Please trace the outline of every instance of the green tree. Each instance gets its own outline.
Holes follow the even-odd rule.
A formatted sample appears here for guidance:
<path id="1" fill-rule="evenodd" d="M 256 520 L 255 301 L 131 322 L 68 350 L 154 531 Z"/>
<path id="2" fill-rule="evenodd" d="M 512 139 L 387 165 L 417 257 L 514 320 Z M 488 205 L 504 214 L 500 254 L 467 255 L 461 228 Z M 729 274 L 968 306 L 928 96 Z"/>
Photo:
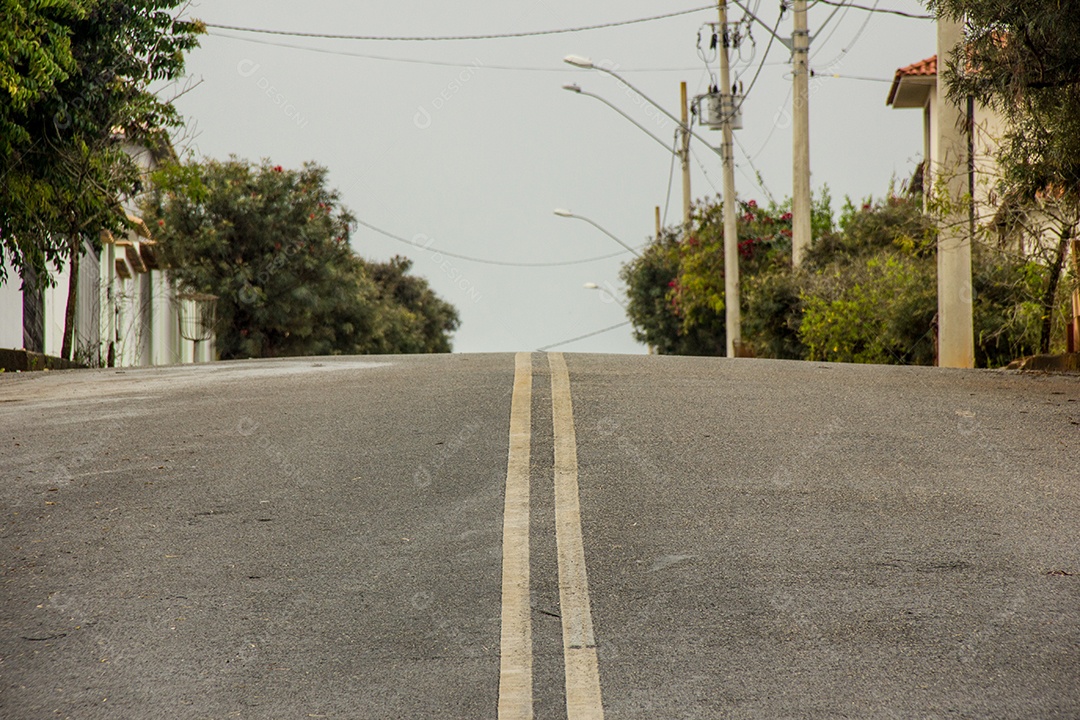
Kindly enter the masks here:
<path id="1" fill-rule="evenodd" d="M 759 357 L 881 363 L 930 364 L 935 360 L 936 290 L 935 227 L 916 198 L 891 195 L 876 201 L 869 199 L 858 207 L 848 199 L 841 211 L 838 226 L 834 227 L 830 200 L 824 192 L 815 202 L 815 241 L 802 268 L 795 270 L 790 265 L 791 216 L 788 204 L 762 207 L 752 202 L 740 203 L 739 225 L 743 345 Z M 681 354 L 722 354 L 725 350 L 722 209 L 719 204 L 697 207 L 694 232 L 680 243 L 671 232 L 647 248 L 642 258 L 624 266 L 623 277 L 628 287 L 630 315 L 639 338 L 666 352 Z M 1003 365 L 1034 347 L 1039 335 L 1039 293 L 1047 268 L 978 243 L 974 253 L 976 360 L 981 367 Z"/>
<path id="2" fill-rule="evenodd" d="M 943 63 L 950 98 L 959 103 L 971 98 L 998 111 L 1009 121 L 999 159 L 1008 185 L 1023 189 L 1029 197 L 1052 186 L 1058 188 L 1075 204 L 1080 198 L 1080 18 L 1074 5 L 1056 0 L 1031 0 L 1021 3 L 1004 0 L 932 0 L 927 4 L 942 17 L 965 23 L 965 37 L 961 46 L 953 49 Z"/>
<path id="3" fill-rule="evenodd" d="M 62 95 L 61 86 L 71 81 L 79 69 L 71 38 L 74 24 L 87 18 L 88 3 L 78 0 L 61 0 L 46 4 L 4 0 L 0 4 L 0 165 L 4 170 L 0 183 L 0 254 L 22 275 L 47 277 L 49 263 L 60 269 L 67 257 L 66 246 L 57 232 L 68 229 L 63 214 L 63 175 L 60 171 L 60 162 L 66 150 L 55 126 L 67 124 L 51 117 Z M 6 263 L 0 266 L 0 282 L 6 281 Z"/>
<path id="4" fill-rule="evenodd" d="M 222 358 L 265 357 L 341 353 L 449 351 L 449 335 L 457 326 L 456 311 L 433 294 L 423 280 L 406 275 L 410 262 L 400 258 L 385 264 L 366 263 L 348 246 L 354 218 L 341 204 L 338 192 L 327 187 L 327 169 L 310 162 L 297 171 L 264 162 L 258 166 L 234 158 L 224 162 L 215 161 L 171 166 L 155 174 L 153 187 L 144 204 L 144 215 L 161 240 L 163 255 L 182 288 L 218 295 L 218 347 Z"/>
<path id="5" fill-rule="evenodd" d="M 389 353 L 446 353 L 451 351 L 450 336 L 461 324 L 455 307 L 440 298 L 430 288 L 425 279 L 407 274 L 413 263 L 406 257 L 396 256 L 386 263 L 364 262 L 365 271 L 377 286 L 380 303 L 378 329 L 374 351 Z"/>
<path id="6" fill-rule="evenodd" d="M 1074 4 L 1051 0 L 1035 0 L 1019 3 L 1000 0 L 931 0 L 928 5 L 943 17 L 965 23 L 965 36 L 961 45 L 952 49 L 943 63 L 950 99 L 964 104 L 969 98 L 998 112 L 1006 121 L 1003 137 L 999 141 L 996 159 L 1001 171 L 998 193 L 1018 208 L 1013 216 L 1037 217 L 1029 233 L 1037 237 L 1053 232 L 1057 237 L 1053 248 L 1046 248 L 1043 261 L 1047 268 L 1041 292 L 1041 323 L 1039 351 L 1050 352 L 1053 314 L 1068 252 L 1080 214 L 1080 18 Z"/>
<path id="7" fill-rule="evenodd" d="M 704 346 L 698 343 L 702 338 L 699 334 L 688 335 L 682 332 L 683 324 L 676 307 L 675 296 L 680 264 L 680 246 L 675 232 L 666 231 L 643 251 L 641 256 L 623 266 L 619 273 L 627 286 L 627 313 L 632 322 L 635 339 L 653 348 L 660 354 L 696 355 L 712 354 L 717 338 L 708 338 Z"/>
<path id="8" fill-rule="evenodd" d="M 181 122 L 173 106 L 150 91 L 151 82 L 175 79 L 183 73 L 184 53 L 196 45 L 201 24 L 178 20 L 172 13 L 182 0 L 58 0 L 32 3 L 0 0 L 0 47 L 4 50 L 0 64 L 0 165 L 6 170 L 0 186 L 0 247 L 5 258 L 22 274 L 27 270 L 46 278 L 49 266 L 68 264 L 71 270 L 63 354 L 70 359 L 79 262 L 84 239 L 95 243 L 102 228 L 122 232 L 128 224 L 120 201 L 139 190 L 138 166 L 121 149 L 122 142 L 161 142 L 160 132 Z"/>
<path id="9" fill-rule="evenodd" d="M 639 338 L 666 352 L 701 355 L 722 355 L 726 353 L 726 317 L 723 208 L 718 202 L 697 204 L 691 233 L 680 240 L 670 232 L 661 243 L 650 245 L 642 259 L 627 266 L 623 273 L 630 298 L 630 315 Z M 798 303 L 798 291 L 790 284 L 791 220 L 790 203 L 764 207 L 751 200 L 740 201 L 737 221 L 744 347 L 752 352 L 773 357 L 800 357 L 801 347 L 796 330 L 780 313 L 780 307 L 791 308 Z M 813 230 L 817 235 L 832 231 L 831 199 L 826 188 L 814 201 Z M 657 281 L 663 281 L 667 288 L 661 291 Z"/>

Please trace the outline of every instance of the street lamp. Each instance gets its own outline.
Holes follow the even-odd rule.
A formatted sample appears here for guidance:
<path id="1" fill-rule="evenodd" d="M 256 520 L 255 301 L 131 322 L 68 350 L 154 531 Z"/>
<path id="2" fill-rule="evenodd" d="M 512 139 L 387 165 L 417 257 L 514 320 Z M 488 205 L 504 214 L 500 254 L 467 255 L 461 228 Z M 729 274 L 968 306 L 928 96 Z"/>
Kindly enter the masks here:
<path id="1" fill-rule="evenodd" d="M 591 60 L 578 56 L 571 55 L 564 58 L 564 62 L 583 69 L 596 69 L 611 75 L 629 90 L 636 93 L 678 125 L 681 138 L 677 140 L 675 148 L 669 148 L 667 144 L 623 111 L 600 96 L 583 92 L 577 84 L 563 85 L 564 89 L 595 98 L 607 105 L 663 146 L 680 160 L 682 171 L 683 199 L 683 223 L 684 231 L 688 236 L 692 229 L 692 204 L 690 154 L 690 137 L 695 137 L 715 152 L 705 139 L 699 136 L 690 129 L 687 105 L 686 83 L 681 83 L 681 97 L 682 119 L 678 120 L 666 110 L 619 75 L 608 69 L 594 64 Z"/>
<path id="2" fill-rule="evenodd" d="M 588 223 L 602 232 L 639 258 L 641 257 L 640 253 L 613 234 L 598 224 L 586 217 L 575 214 L 569 210 L 561 208 L 557 208 L 552 212 L 559 217 L 578 219 Z"/>
<path id="3" fill-rule="evenodd" d="M 612 292 L 594 282 L 586 282 L 583 286 L 584 288 L 592 290 L 597 290 L 607 295 L 615 302 L 620 305 L 629 317 L 629 307 L 623 302 Z M 653 355 L 658 351 L 654 345 L 649 344 L 647 347 L 648 354 Z"/>
<path id="4" fill-rule="evenodd" d="M 608 296 L 625 310 L 627 310 L 627 307 L 616 295 L 606 288 L 601 286 L 594 282 L 586 282 L 583 286 L 585 289 L 596 290 Z"/>
<path id="5" fill-rule="evenodd" d="M 721 150 L 712 146 L 708 140 L 695 132 L 684 122 L 678 119 L 664 108 L 616 72 L 597 64 L 585 57 L 574 55 L 568 55 L 563 58 L 564 62 L 578 68 L 596 70 L 603 72 L 615 78 L 652 105 L 691 136 L 700 141 L 714 153 L 722 155 Z M 564 88 L 570 89 L 566 85 Z"/>
<path id="6" fill-rule="evenodd" d="M 723 123 L 723 142 L 721 148 L 716 148 L 691 129 L 687 120 L 678 120 L 666 110 L 626 80 L 610 69 L 594 63 L 588 58 L 575 55 L 566 55 L 563 62 L 582 69 L 598 70 L 610 75 L 651 104 L 680 127 L 684 133 L 683 142 L 684 179 L 689 177 L 689 138 L 693 137 L 703 143 L 721 158 L 724 170 L 724 190 L 723 194 L 724 222 L 725 293 L 726 300 L 725 323 L 727 357 L 734 357 L 741 342 L 741 316 L 739 304 L 739 275 L 734 186 L 731 125 L 730 116 L 725 116 Z M 721 86 L 727 88 L 729 83 L 727 46 L 720 48 L 721 68 Z M 727 30 L 726 3 L 722 1 L 719 5 L 720 15 L 719 26 L 725 34 Z M 691 232 L 688 208 L 686 214 L 686 233 Z"/>
<path id="7" fill-rule="evenodd" d="M 657 136 L 622 110 L 601 96 L 583 90 L 576 84 L 569 84 L 561 86 L 565 90 L 596 99 L 605 104 L 645 133 L 667 151 L 680 158 L 680 153 L 671 147 L 663 140 Z"/>

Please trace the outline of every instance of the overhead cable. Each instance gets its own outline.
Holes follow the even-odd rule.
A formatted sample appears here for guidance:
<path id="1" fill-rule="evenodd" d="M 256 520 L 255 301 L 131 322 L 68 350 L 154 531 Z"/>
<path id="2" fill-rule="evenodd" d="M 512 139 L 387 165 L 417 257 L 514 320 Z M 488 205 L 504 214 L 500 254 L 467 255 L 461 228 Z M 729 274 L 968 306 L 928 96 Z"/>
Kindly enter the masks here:
<path id="1" fill-rule="evenodd" d="M 446 36 L 389 36 L 338 34 L 255 28 L 214 23 L 204 23 L 206 27 L 224 30 L 298 37 L 371 41 L 423 42 L 432 41 L 467 41 L 520 38 L 573 33 L 632 25 L 680 16 L 713 9 L 716 5 L 707 5 L 679 11 L 643 18 L 570 28 L 510 33 Z"/>
<path id="2" fill-rule="evenodd" d="M 547 267 L 559 267 L 586 263 L 613 258 L 624 254 L 629 251 L 624 250 L 606 255 L 569 261 L 545 262 L 522 262 L 502 261 L 468 256 L 436 248 L 407 239 L 389 232 L 362 220 L 356 219 L 357 224 L 372 230 L 386 237 L 428 252 L 467 261 L 490 265 L 509 267 L 530 267 L 534 268 Z"/>
<path id="3" fill-rule="evenodd" d="M 580 340 L 585 339 L 629 325 L 632 322 L 628 320 L 617 324 L 589 333 L 538 348 L 535 352 L 542 352 L 550 349 L 556 347 L 572 343 Z"/>
<path id="4" fill-rule="evenodd" d="M 778 17 L 776 23 L 770 33 L 770 37 L 760 63 L 749 85 L 743 94 L 736 111 L 741 110 L 742 106 L 753 89 L 764 67 L 776 36 L 776 32 L 783 17 L 783 12 Z M 756 15 L 753 19 L 757 20 Z"/>
<path id="5" fill-rule="evenodd" d="M 934 15 L 918 14 L 897 10 L 859 5 L 842 0 L 816 0 L 816 3 L 838 7 L 847 7 L 868 12 L 875 13 L 890 14 L 912 19 L 931 20 L 937 19 Z"/>
<path id="6" fill-rule="evenodd" d="M 484 63 L 476 61 L 470 62 L 455 62 L 397 57 L 322 48 L 238 36 L 220 32 L 211 32 L 210 36 L 256 44 L 311 52 L 321 54 L 399 63 L 480 70 L 488 70 L 571 73 L 580 71 L 563 65 L 545 67 L 535 66 L 515 66 Z M 620 72 L 685 72 L 698 69 L 696 67 L 687 67 L 620 68 Z"/>
<path id="7" fill-rule="evenodd" d="M 819 71 L 811 68 L 811 77 L 821 77 L 837 79 L 848 79 L 873 82 L 890 83 L 894 82 L 894 78 L 883 78 L 840 74 L 827 71 Z"/>

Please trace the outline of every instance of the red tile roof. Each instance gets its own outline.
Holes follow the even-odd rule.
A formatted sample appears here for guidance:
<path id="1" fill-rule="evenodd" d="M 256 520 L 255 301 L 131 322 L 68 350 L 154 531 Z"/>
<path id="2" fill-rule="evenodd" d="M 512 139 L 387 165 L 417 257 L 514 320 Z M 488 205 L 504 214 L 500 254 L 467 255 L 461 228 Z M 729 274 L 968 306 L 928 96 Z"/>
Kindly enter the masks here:
<path id="1" fill-rule="evenodd" d="M 936 55 L 899 69 L 895 72 L 897 76 L 917 75 L 932 76 L 937 74 L 937 56 Z"/>
<path id="2" fill-rule="evenodd" d="M 894 78 L 887 101 L 887 104 L 891 105 L 894 99 L 902 78 L 910 76 L 937 76 L 937 55 L 931 57 L 901 68 L 897 69 Z"/>

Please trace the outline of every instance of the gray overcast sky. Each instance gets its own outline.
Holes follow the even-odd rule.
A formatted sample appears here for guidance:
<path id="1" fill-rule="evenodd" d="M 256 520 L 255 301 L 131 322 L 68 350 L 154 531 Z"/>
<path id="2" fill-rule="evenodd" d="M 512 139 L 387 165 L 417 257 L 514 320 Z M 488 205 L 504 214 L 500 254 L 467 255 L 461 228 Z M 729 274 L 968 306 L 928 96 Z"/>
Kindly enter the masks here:
<path id="1" fill-rule="evenodd" d="M 697 51 L 698 28 L 718 18 L 715 9 L 637 25 L 544 37 L 454 42 L 373 42 L 286 37 L 214 30 L 188 58 L 188 72 L 202 83 L 177 102 L 188 121 L 188 138 L 177 143 L 203 157 L 237 156 L 295 167 L 310 159 L 326 166 L 346 205 L 363 221 L 430 248 L 414 249 L 360 226 L 352 243 L 359 253 L 374 260 L 407 254 L 440 295 L 458 307 L 463 323 L 453 345 L 460 352 L 531 350 L 625 321 L 623 310 L 602 293 L 581 287 L 591 281 L 620 292 L 619 267 L 630 255 L 557 268 L 496 267 L 440 255 L 440 251 L 511 262 L 555 262 L 609 255 L 621 247 L 587 223 L 552 215 L 558 206 L 588 217 L 631 245 L 642 245 L 653 232 L 653 207 L 667 207 L 667 224 L 678 224 L 682 197 L 678 169 L 668 198 L 670 154 L 601 102 L 562 90 L 570 82 L 604 97 L 667 140 L 675 129 L 602 72 L 573 69 L 560 60 L 569 53 L 607 61 L 642 91 L 677 116 L 680 81 L 687 81 L 692 96 L 706 91 L 718 64 L 705 65 Z M 646 17 L 703 6 L 706 2 L 625 0 L 519 2 L 407 0 L 394 2 L 202 0 L 190 12 L 208 23 L 293 31 L 388 36 L 475 35 L 569 28 Z M 921 116 L 885 106 L 888 82 L 818 77 L 811 85 L 811 157 L 814 191 L 828 183 L 837 209 L 843 196 L 883 195 L 891 178 L 908 179 L 921 154 Z M 817 4 L 810 10 L 811 64 L 818 72 L 890 80 L 896 68 L 935 54 L 934 23 Z M 747 153 L 778 200 L 791 194 L 790 53 L 776 42 L 744 107 L 744 129 L 738 132 L 736 185 L 739 198 L 765 200 L 765 192 L 755 184 Z M 558 348 L 592 352 L 643 353 L 627 326 Z M 698 144 L 692 182 L 694 198 L 716 196 L 722 180 L 718 157 Z M 768 31 L 757 25 L 734 62 L 735 74 L 748 85 L 768 45 Z M 862 0 L 861 4 L 925 14 L 916 0 Z M 779 2 L 750 0 L 749 6 L 772 28 L 779 14 Z M 790 12 L 778 27 L 782 37 L 791 34 Z M 744 14 L 729 3 L 732 21 Z"/>

